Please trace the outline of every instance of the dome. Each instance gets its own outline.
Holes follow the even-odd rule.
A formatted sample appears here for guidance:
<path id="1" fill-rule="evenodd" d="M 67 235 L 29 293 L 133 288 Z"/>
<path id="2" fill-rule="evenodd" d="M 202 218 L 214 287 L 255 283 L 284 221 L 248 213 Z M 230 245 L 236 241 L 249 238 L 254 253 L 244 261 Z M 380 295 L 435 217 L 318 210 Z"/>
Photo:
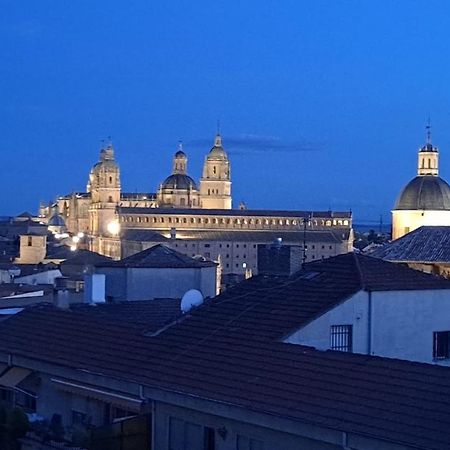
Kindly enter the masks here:
<path id="1" fill-rule="evenodd" d="M 450 210 L 450 186 L 442 178 L 435 176 L 428 175 L 424 176 L 417 176 L 408 183 L 401 193 L 395 205 L 395 210 Z"/>
<path id="2" fill-rule="evenodd" d="M 424 146 L 420 148 L 419 152 L 438 152 L 438 151 L 437 147 L 434 146 L 430 143 L 432 142 L 427 142 Z"/>
<path id="3" fill-rule="evenodd" d="M 101 171 L 108 172 L 113 172 L 118 170 L 119 168 L 114 158 L 114 150 L 111 144 L 107 146 L 100 151 L 100 161 L 95 164 L 92 169 L 91 173 L 97 173 Z"/>
<path id="4" fill-rule="evenodd" d="M 208 159 L 229 160 L 227 154 L 222 146 L 221 138 L 222 137 L 218 134 L 215 139 L 215 143 L 214 145 L 207 156 L 207 160 Z"/>
<path id="5" fill-rule="evenodd" d="M 65 222 L 63 218 L 60 214 L 56 213 L 49 218 L 48 225 L 50 226 L 65 227 Z"/>
<path id="6" fill-rule="evenodd" d="M 179 174 L 173 174 L 166 178 L 162 185 L 162 189 L 173 189 L 198 190 L 194 180 L 190 176 L 183 174 L 177 173 Z"/>
<path id="7" fill-rule="evenodd" d="M 175 154 L 175 158 L 186 158 L 186 154 L 181 150 L 178 150 Z"/>

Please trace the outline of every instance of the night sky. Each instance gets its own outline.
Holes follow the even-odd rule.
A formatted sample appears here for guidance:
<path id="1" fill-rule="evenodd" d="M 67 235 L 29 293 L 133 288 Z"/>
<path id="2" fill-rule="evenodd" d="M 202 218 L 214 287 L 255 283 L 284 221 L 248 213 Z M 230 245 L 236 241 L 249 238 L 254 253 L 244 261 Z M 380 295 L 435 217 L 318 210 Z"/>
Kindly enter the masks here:
<path id="1" fill-rule="evenodd" d="M 0 0 L 0 157 L 2 197 L 0 215 L 11 215 L 27 210 L 37 212 L 38 203 L 75 190 L 84 190 L 91 165 L 97 161 L 101 140 L 111 135 L 122 172 L 122 190 L 155 192 L 159 183 L 170 173 L 172 156 L 181 138 L 189 158 L 189 174 L 198 180 L 205 155 L 212 145 L 219 118 L 223 142 L 231 160 L 234 202 L 246 201 L 248 208 L 353 210 L 355 222 L 390 220 L 390 210 L 399 192 L 416 171 L 417 148 L 425 141 L 425 124 L 430 115 L 434 142 L 441 150 L 441 175 L 450 181 L 450 1 L 344 1 L 330 0 L 222 1 Z"/>

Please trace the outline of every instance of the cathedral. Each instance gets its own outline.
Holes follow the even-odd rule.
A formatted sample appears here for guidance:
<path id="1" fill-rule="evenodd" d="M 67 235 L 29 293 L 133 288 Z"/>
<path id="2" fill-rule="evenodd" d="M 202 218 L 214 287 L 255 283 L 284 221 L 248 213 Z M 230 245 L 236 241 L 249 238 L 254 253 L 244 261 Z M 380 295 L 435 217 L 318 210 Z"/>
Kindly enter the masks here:
<path id="1" fill-rule="evenodd" d="M 198 184 L 188 173 L 188 158 L 180 143 L 173 159 L 172 172 L 159 186 L 156 193 L 122 193 L 120 168 L 117 162 L 112 144 L 106 145 L 100 152 L 100 159 L 90 170 L 86 191 L 73 193 L 58 198 L 56 203 L 49 206 L 41 205 L 39 214 L 43 222 L 58 224 L 58 231 L 64 223 L 68 233 L 72 235 L 83 234 L 86 246 L 91 250 L 118 259 L 146 249 L 158 243 L 162 243 L 190 256 L 201 256 L 219 262 L 224 274 L 234 274 L 243 275 L 257 270 L 257 248 L 259 244 L 269 244 L 275 241 L 303 247 L 305 262 L 347 252 L 353 249 L 352 212 L 311 211 L 249 210 L 242 206 L 233 210 L 231 186 L 231 167 L 229 157 L 222 144 L 222 137 L 217 133 L 214 144 L 205 157 L 202 174 Z"/>
<path id="2" fill-rule="evenodd" d="M 397 239 L 418 228 L 425 225 L 431 226 L 450 225 L 450 187 L 448 183 L 439 176 L 439 151 L 437 147 L 432 144 L 430 130 L 428 124 L 427 140 L 424 146 L 419 149 L 418 155 L 417 176 L 410 181 L 401 192 L 392 211 L 392 239 Z"/>

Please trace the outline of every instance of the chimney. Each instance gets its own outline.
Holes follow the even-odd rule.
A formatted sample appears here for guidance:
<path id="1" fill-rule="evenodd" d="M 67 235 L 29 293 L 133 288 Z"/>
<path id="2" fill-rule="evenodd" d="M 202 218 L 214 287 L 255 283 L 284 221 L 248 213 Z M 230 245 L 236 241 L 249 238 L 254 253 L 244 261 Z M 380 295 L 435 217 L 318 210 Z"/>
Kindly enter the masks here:
<path id="1" fill-rule="evenodd" d="M 84 301 L 88 304 L 92 304 L 105 303 L 105 274 L 85 274 L 84 279 L 85 286 L 84 287 Z"/>

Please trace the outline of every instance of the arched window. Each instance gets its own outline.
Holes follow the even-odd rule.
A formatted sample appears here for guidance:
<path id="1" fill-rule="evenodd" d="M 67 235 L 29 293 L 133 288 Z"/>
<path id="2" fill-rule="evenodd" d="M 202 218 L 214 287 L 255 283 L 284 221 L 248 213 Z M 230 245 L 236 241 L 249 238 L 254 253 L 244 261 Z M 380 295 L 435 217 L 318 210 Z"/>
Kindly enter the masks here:
<path id="1" fill-rule="evenodd" d="M 181 198 L 180 200 L 180 204 L 181 206 L 185 206 L 185 198 Z"/>
<path id="2" fill-rule="evenodd" d="M 428 158 L 428 168 L 431 168 L 431 160 L 432 159 Z"/>
<path id="3" fill-rule="evenodd" d="M 216 166 L 213 166 L 213 173 L 216 174 Z"/>
<path id="4" fill-rule="evenodd" d="M 109 196 L 108 201 L 108 202 L 112 203 L 113 201 L 113 200 L 112 196 Z"/>
<path id="5" fill-rule="evenodd" d="M 112 176 L 110 176 L 109 179 L 109 183 L 112 184 L 113 180 Z"/>

